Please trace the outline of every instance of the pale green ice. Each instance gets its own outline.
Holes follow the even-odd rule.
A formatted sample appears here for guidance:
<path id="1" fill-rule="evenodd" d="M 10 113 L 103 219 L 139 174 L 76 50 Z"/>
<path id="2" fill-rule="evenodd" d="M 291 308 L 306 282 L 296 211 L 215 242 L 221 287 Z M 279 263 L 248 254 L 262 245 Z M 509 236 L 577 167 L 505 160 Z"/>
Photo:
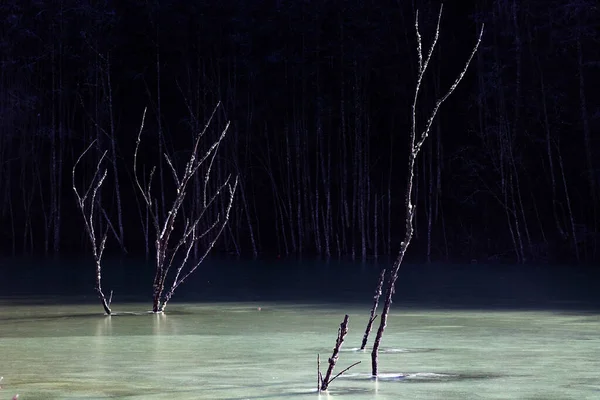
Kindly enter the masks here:
<path id="1" fill-rule="evenodd" d="M 600 399 L 600 316 L 594 313 L 541 311 L 455 310 L 412 308 L 395 304 L 384 339 L 380 359 L 381 379 L 370 380 L 370 352 L 358 352 L 370 306 L 351 304 L 246 303 L 224 303 L 170 304 L 166 315 L 146 314 L 148 304 L 114 304 L 114 311 L 135 313 L 104 317 L 99 305 L 18 303 L 13 299 L 0 302 L 0 374 L 3 378 L 0 399 L 9 399 L 18 392 L 20 400 L 85 399 L 401 399 L 527 399 L 531 400 L 574 399 Z M 316 357 L 320 352 L 323 369 L 334 345 L 339 324 L 346 313 L 350 315 L 350 330 L 338 363 L 338 371 L 356 361 L 363 362 L 333 383 L 328 394 L 316 393 Z"/>

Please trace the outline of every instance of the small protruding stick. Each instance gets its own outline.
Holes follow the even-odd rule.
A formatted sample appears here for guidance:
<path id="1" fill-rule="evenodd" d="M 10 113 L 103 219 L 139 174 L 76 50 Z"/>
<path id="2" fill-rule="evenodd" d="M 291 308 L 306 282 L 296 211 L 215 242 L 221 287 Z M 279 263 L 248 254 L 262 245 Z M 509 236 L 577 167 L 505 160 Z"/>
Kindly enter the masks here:
<path id="1" fill-rule="evenodd" d="M 343 322 L 340 324 L 340 328 L 338 330 L 338 334 L 335 347 L 334 347 L 332 356 L 328 360 L 329 365 L 326 374 L 324 378 L 321 378 L 321 375 L 319 365 L 318 366 L 318 373 L 320 380 L 320 384 L 319 391 L 323 391 L 327 390 L 331 382 L 354 366 L 361 362 L 356 362 L 342 371 L 332 378 L 331 377 L 337 361 L 339 357 L 339 352 L 346 335 L 348 332 L 348 324 L 349 316 L 345 315 Z M 318 360 L 319 362 L 319 355 Z"/>
<path id="2" fill-rule="evenodd" d="M 332 356 L 328 360 L 328 368 L 325 376 L 322 381 L 321 390 L 326 390 L 330 379 L 334 369 L 336 363 L 339 357 L 339 352 L 340 350 L 346 335 L 348 332 L 348 324 L 349 316 L 345 315 L 344 319 L 339 328 L 335 346 L 333 350 Z"/>
<path id="3" fill-rule="evenodd" d="M 375 313 L 377 309 L 380 296 L 382 295 L 382 289 L 384 281 L 386 269 L 382 269 L 377 286 L 375 292 L 373 299 L 374 299 L 373 306 L 370 313 L 370 318 L 366 327 L 361 346 L 359 350 L 364 350 L 366 346 L 370 332 L 372 328 L 373 323 L 377 317 Z"/>
<path id="4" fill-rule="evenodd" d="M 317 379 L 318 377 L 317 386 L 317 391 L 320 391 L 321 389 L 321 382 L 322 376 L 320 370 L 320 354 L 317 354 Z"/>

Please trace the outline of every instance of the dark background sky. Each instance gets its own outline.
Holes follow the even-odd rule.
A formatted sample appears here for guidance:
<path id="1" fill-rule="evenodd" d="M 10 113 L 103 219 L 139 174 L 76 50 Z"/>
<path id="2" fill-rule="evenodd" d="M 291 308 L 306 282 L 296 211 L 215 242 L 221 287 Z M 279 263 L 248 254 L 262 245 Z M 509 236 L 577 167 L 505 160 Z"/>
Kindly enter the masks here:
<path id="1" fill-rule="evenodd" d="M 144 107 L 148 107 L 139 163 L 140 178 L 157 164 L 153 193 L 169 205 L 175 195 L 171 173 L 158 151 L 169 151 L 176 167 L 183 168 L 194 137 L 218 101 L 223 102 L 202 145 L 213 142 L 229 120 L 232 124 L 216 158 L 209 187 L 213 189 L 229 174 L 239 174 L 240 182 L 228 225 L 214 251 L 245 255 L 325 255 L 360 258 L 396 254 L 405 231 L 403 210 L 410 115 L 417 66 L 414 18 L 418 7 L 425 51 L 430 47 L 440 3 L 433 1 L 182 1 L 5 1 L 0 4 L 0 251 L 5 255 L 89 254 L 90 249 L 71 186 L 71 169 L 78 156 L 94 139 L 97 143 L 84 159 L 75 181 L 82 188 L 91 181 L 96 161 L 105 150 L 108 173 L 99 200 L 116 229 L 108 238 L 108 252 L 141 255 L 152 251 L 153 231 L 146 235 L 144 205 L 132 182 L 134 146 Z M 600 11 L 597 1 L 492 0 L 475 2 L 446 1 L 440 35 L 416 113 L 423 124 L 434 103 L 456 78 L 476 42 L 478 29 L 485 22 L 483 41 L 462 83 L 441 110 L 419 159 L 416 180 L 416 236 L 406 257 L 414 261 L 596 263 L 600 257 L 599 215 L 600 45 L 599 41 Z M 183 210 L 190 215 L 198 213 L 203 183 L 195 180 Z M 217 203 L 203 223 L 207 226 L 224 205 Z M 95 218 L 99 235 L 106 229 L 100 214 Z"/>

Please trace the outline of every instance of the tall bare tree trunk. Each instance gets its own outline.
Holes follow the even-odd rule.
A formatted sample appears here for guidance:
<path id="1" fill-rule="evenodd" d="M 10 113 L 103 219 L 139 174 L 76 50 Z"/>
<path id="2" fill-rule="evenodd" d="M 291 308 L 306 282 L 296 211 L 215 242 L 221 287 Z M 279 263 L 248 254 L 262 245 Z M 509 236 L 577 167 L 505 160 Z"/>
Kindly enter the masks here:
<path id="1" fill-rule="evenodd" d="M 440 6 L 434 39 L 425 59 L 423 58 L 421 38 L 419 30 L 419 18 L 417 10 L 415 21 L 415 28 L 417 36 L 418 71 L 416 86 L 412 106 L 410 140 L 410 149 L 408 163 L 408 170 L 405 195 L 405 211 L 406 215 L 405 224 L 405 235 L 404 240 L 400 245 L 400 250 L 391 270 L 385 291 L 385 299 L 380 319 L 380 323 L 374 343 L 371 355 L 372 375 L 376 377 L 378 373 L 378 356 L 380 344 L 387 324 L 387 320 L 395 289 L 395 285 L 399 275 L 399 269 L 413 235 L 413 223 L 416 210 L 413 201 L 413 183 L 415 179 L 415 170 L 416 158 L 429 134 L 433 122 L 440 107 L 456 88 L 464 76 L 473 57 L 477 51 L 483 34 L 483 25 L 481 28 L 478 39 L 464 67 L 446 94 L 437 100 L 423 129 L 417 134 L 417 104 L 423 79 L 439 36 L 440 24 L 443 6 Z"/>

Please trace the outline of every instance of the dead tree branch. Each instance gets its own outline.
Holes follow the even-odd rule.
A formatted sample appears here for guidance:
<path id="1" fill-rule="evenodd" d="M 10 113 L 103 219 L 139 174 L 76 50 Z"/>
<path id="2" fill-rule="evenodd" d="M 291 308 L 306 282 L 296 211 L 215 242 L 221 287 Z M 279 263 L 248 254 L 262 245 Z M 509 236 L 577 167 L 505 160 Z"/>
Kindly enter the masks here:
<path id="1" fill-rule="evenodd" d="M 98 242 L 96 235 L 94 224 L 96 197 L 107 175 L 106 169 L 100 174 L 101 165 L 108 151 L 103 153 L 98 162 L 92 179 L 89 186 L 82 198 L 77 189 L 75 183 L 75 179 L 76 169 L 82 158 L 96 142 L 95 139 L 84 151 L 78 158 L 72 169 L 72 187 L 76 197 L 77 203 L 83 217 L 86 231 L 92 245 L 92 250 L 96 266 L 95 289 L 102 304 L 104 310 L 107 315 L 111 315 L 111 311 L 110 306 L 112 298 L 112 290 L 108 301 L 103 292 L 101 282 L 102 275 L 101 274 L 102 270 L 101 261 L 107 238 L 107 232 Z M 89 211 L 85 211 L 89 208 Z M 100 207 L 103 212 L 104 210 Z"/>
<path id="2" fill-rule="evenodd" d="M 328 368 L 324 378 L 322 377 L 320 371 L 320 357 L 318 354 L 317 363 L 319 380 L 318 381 L 318 391 L 323 391 L 327 390 L 332 381 L 333 381 L 354 366 L 360 363 L 360 361 L 353 364 L 343 370 L 332 378 L 333 371 L 337 362 L 342 344 L 348 331 L 348 324 L 349 316 L 345 315 L 344 319 L 339 328 L 335 346 L 332 355 L 328 360 Z"/>
<path id="3" fill-rule="evenodd" d="M 408 164 L 408 173 L 407 186 L 405 194 L 405 210 L 406 214 L 405 227 L 405 238 L 401 244 L 399 253 L 393 265 L 386 287 L 385 301 L 380 319 L 380 323 L 372 351 L 372 375 L 376 377 L 378 373 L 378 353 L 381 341 L 387 322 L 387 318 L 391 305 L 400 266 L 413 235 L 413 223 L 416 207 L 412 202 L 412 197 L 415 161 L 424 142 L 428 136 L 431 127 L 440 107 L 456 88 L 466 73 L 472 59 L 477 51 L 483 35 L 484 26 L 481 27 L 477 41 L 464 67 L 445 95 L 437 100 L 425 125 L 419 136 L 417 134 L 417 107 L 422 81 L 430 61 L 439 36 L 443 5 L 440 7 L 434 39 L 425 59 L 423 59 L 422 42 L 419 27 L 419 21 L 418 10 L 416 14 L 415 25 L 417 39 L 418 73 L 415 91 L 412 106 L 412 122 L 410 134 L 410 150 Z"/>
<path id="4" fill-rule="evenodd" d="M 360 350 L 364 350 L 368 341 L 368 337 L 371 331 L 373 323 L 377 317 L 376 312 L 378 305 L 379 299 L 382 294 L 382 289 L 385 277 L 386 269 L 382 269 L 378 282 L 373 299 L 374 300 L 370 315 L 369 321 L 368 321 L 361 345 Z"/>
<path id="5" fill-rule="evenodd" d="M 203 130 L 195 135 L 191 153 L 182 174 L 178 173 L 171 159 L 166 153 L 162 155 L 165 159 L 172 173 L 175 189 L 175 198 L 163 221 L 156 210 L 163 208 L 157 204 L 158 199 L 152 197 L 152 181 L 156 168 L 153 167 L 144 186 L 140 183 L 137 170 L 137 161 L 146 112 L 145 108 L 137 139 L 134 156 L 134 179 L 145 203 L 156 233 L 155 245 L 156 249 L 155 272 L 153 287 L 153 312 L 162 312 L 178 287 L 193 273 L 204 260 L 222 233 L 227 223 L 237 187 L 238 178 L 229 176 L 216 189 L 214 193 L 209 194 L 209 181 L 213 165 L 219 146 L 225 137 L 230 124 L 228 122 L 220 135 L 202 156 L 198 155 L 201 140 L 207 131 L 216 112 L 220 105 L 220 101 L 213 110 Z M 183 211 L 183 205 L 192 179 L 206 162 L 206 172 L 203 177 L 203 189 L 201 205 L 195 214 Z M 209 233 L 213 235 L 201 256 L 192 267 L 186 269 L 191 251 L 195 243 L 206 237 Z M 217 199 L 226 193 L 228 197 L 224 211 L 208 224 L 201 224 L 208 216 L 207 212 Z M 177 261 L 177 257 L 183 257 L 175 269 L 175 274 L 169 289 L 165 290 L 166 280 L 172 266 Z M 171 235 L 178 224 L 183 224 L 183 229 L 178 240 Z M 201 225 L 208 226 L 200 233 Z"/>

